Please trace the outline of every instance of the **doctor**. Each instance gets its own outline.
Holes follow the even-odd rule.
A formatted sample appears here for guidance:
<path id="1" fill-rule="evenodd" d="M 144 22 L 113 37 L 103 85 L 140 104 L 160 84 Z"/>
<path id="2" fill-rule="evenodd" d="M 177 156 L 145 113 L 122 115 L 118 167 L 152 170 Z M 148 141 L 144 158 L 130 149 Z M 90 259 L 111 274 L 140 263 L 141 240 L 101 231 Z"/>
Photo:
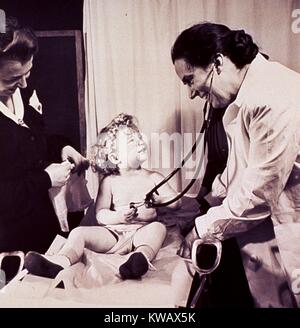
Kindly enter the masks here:
<path id="1" fill-rule="evenodd" d="M 59 187 L 66 183 L 69 178 L 72 165 L 66 159 L 71 156 L 76 166 L 81 164 L 85 159 L 63 139 L 58 137 L 47 137 L 44 133 L 44 126 L 42 120 L 41 105 L 34 90 L 32 97 L 22 97 L 22 92 L 27 86 L 27 81 L 33 65 L 33 60 L 38 48 L 36 37 L 30 29 L 20 28 L 15 19 L 7 19 L 5 33 L 0 33 L 0 149 L 1 153 L 0 170 L 0 252 L 20 250 L 24 252 L 31 250 L 45 252 L 55 236 L 60 230 L 57 218 L 48 194 L 48 189 L 52 187 Z"/>
<path id="2" fill-rule="evenodd" d="M 192 243 L 196 238 L 204 238 L 209 235 L 222 240 L 235 235 L 239 244 L 250 289 L 257 307 L 294 307 L 300 304 L 299 285 L 297 281 L 300 269 L 300 160 L 300 75 L 278 63 L 267 61 L 259 52 L 251 37 L 242 30 L 231 30 L 227 26 L 209 23 L 195 25 L 183 31 L 176 40 L 172 49 L 172 59 L 177 75 L 188 88 L 191 100 L 197 96 L 208 99 L 214 109 L 227 107 L 223 120 L 229 146 L 227 165 L 223 173 L 218 175 L 214 181 L 211 194 L 206 198 L 213 207 L 204 215 L 196 218 L 196 228 L 186 237 L 186 244 L 180 249 L 182 256 L 189 256 Z"/>

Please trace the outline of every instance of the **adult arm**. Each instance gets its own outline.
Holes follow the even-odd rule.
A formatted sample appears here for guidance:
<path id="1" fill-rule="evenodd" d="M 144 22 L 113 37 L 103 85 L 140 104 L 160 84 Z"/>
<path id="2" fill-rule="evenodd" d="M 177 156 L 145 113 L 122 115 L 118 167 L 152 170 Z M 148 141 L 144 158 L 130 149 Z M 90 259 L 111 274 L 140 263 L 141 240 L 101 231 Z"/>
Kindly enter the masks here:
<path id="1" fill-rule="evenodd" d="M 220 239 L 245 231 L 259 223 L 270 214 L 270 210 L 276 203 L 286 184 L 296 159 L 299 147 L 298 119 L 296 110 L 289 108 L 273 108 L 267 107 L 260 107 L 247 111 L 244 107 L 245 113 L 245 120 L 249 122 L 248 131 L 250 143 L 249 142 L 248 162 L 237 188 L 232 192 L 228 193 L 221 205 L 210 209 L 207 214 L 196 219 L 196 226 L 198 234 L 201 237 L 208 233 L 213 235 Z"/>

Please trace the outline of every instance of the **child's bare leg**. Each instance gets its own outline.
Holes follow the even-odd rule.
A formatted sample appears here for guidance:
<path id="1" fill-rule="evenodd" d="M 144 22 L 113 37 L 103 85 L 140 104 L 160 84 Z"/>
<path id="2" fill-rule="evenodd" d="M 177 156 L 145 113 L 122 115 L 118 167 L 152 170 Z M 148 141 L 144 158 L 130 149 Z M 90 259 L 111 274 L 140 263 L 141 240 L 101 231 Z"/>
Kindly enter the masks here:
<path id="1" fill-rule="evenodd" d="M 57 255 L 63 256 L 68 258 L 71 264 L 77 263 L 83 255 L 84 248 L 87 248 L 93 251 L 101 253 L 105 253 L 109 250 L 115 245 L 117 241 L 113 234 L 107 229 L 103 227 L 94 226 L 96 227 L 87 226 L 89 227 L 78 227 L 72 230 L 70 233 L 66 243 Z"/>
<path id="2" fill-rule="evenodd" d="M 149 263 L 155 257 L 162 245 L 165 239 L 166 235 L 166 227 L 162 224 L 158 222 L 153 222 L 139 229 L 136 233 L 133 240 L 134 252 L 125 263 L 120 266 L 119 270 L 120 274 L 123 279 L 135 279 L 139 278 L 143 275 L 148 271 Z"/>
<path id="3" fill-rule="evenodd" d="M 44 255 L 34 252 L 29 252 L 25 258 L 25 266 L 28 271 L 33 274 L 50 278 L 54 278 L 61 270 L 79 261 L 83 253 L 85 247 L 97 252 L 105 252 L 112 248 L 118 240 L 104 227 L 79 227 L 72 230 L 64 247 L 55 255 Z"/>
<path id="4" fill-rule="evenodd" d="M 135 252 L 140 252 L 144 254 L 148 261 L 152 261 L 155 257 L 162 246 L 167 234 L 166 227 L 162 223 L 158 222 L 153 222 L 143 227 L 137 231 L 134 237 L 133 243 Z"/>

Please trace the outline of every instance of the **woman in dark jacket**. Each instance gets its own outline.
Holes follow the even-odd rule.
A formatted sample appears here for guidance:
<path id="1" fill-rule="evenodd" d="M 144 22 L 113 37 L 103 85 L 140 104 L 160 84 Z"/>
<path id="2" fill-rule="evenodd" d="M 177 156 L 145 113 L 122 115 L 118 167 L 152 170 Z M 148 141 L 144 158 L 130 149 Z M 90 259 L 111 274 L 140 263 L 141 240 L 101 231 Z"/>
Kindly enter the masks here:
<path id="1" fill-rule="evenodd" d="M 1 153 L 0 170 L 0 252 L 14 251 L 19 250 L 25 252 L 32 250 L 44 253 L 50 245 L 53 239 L 60 230 L 58 221 L 48 194 L 49 187 L 60 187 L 68 181 L 73 165 L 66 159 L 71 158 L 76 165 L 80 165 L 85 159 L 62 138 L 54 136 L 50 137 L 45 134 L 40 103 L 35 91 L 26 90 L 27 82 L 33 63 L 33 58 L 38 48 L 37 39 L 31 30 L 26 28 L 20 28 L 15 19 L 6 19 L 6 33 L 0 33 L 0 149 Z"/>

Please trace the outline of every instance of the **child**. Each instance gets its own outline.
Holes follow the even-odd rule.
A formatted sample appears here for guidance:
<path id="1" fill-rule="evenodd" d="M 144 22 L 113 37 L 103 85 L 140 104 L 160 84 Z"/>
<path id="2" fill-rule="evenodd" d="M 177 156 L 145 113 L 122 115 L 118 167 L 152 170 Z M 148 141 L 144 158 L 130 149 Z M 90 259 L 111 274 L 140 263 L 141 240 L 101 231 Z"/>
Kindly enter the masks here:
<path id="1" fill-rule="evenodd" d="M 61 270 L 79 261 L 83 253 L 84 247 L 99 253 L 112 253 L 125 254 L 133 252 L 131 256 L 119 268 L 119 272 L 122 279 L 138 279 L 148 271 L 149 264 L 155 257 L 164 242 L 166 235 L 166 227 L 161 223 L 156 221 L 157 214 L 155 208 L 146 208 L 143 204 L 145 194 L 164 178 L 161 174 L 141 168 L 142 163 L 147 159 L 147 147 L 132 116 L 121 113 L 99 133 L 94 168 L 104 176 L 100 184 L 96 201 L 96 216 L 99 226 L 79 227 L 72 230 L 65 245 L 57 255 L 48 256 L 33 252 L 29 252 L 25 258 L 25 266 L 30 273 L 50 278 L 54 278 Z M 162 202 L 174 197 L 177 193 L 166 183 L 160 190 L 160 194 L 156 196 L 155 202 Z M 174 209 L 180 207 L 180 200 L 168 206 Z M 132 206 L 131 202 L 139 204 L 138 208 Z"/>

